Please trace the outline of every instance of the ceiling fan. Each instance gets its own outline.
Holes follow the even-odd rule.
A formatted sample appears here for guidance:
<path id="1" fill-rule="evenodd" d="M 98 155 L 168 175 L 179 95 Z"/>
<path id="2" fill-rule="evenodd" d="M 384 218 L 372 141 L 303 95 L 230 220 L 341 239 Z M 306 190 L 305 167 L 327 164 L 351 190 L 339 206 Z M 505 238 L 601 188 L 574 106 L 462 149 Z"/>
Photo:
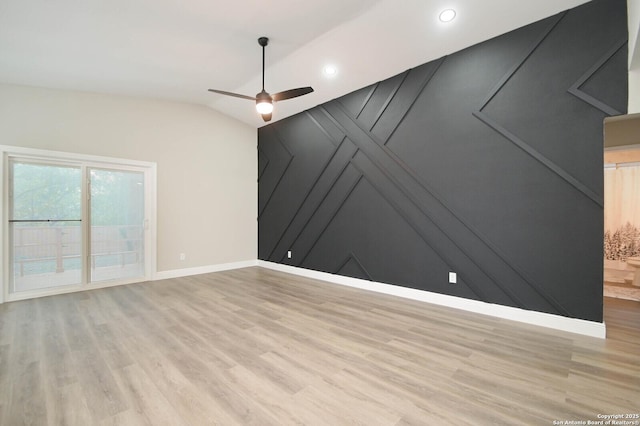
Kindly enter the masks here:
<path id="1" fill-rule="evenodd" d="M 285 100 L 301 96 L 313 92 L 313 87 L 304 87 L 287 90 L 271 95 L 264 90 L 265 72 L 265 48 L 268 44 L 269 39 L 266 37 L 260 37 L 258 40 L 259 45 L 262 46 L 262 91 L 254 97 L 215 89 L 208 89 L 208 91 L 234 97 L 256 101 L 256 109 L 261 115 L 264 121 L 267 122 L 271 120 L 273 108 L 273 102 Z"/>

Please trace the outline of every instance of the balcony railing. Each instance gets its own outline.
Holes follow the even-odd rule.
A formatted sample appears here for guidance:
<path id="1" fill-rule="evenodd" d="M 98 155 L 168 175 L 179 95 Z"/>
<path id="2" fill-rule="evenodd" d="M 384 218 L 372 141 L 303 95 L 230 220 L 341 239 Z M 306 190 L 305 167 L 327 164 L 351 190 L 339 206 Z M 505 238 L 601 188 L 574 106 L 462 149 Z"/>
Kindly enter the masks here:
<path id="1" fill-rule="evenodd" d="M 14 276 L 20 276 L 53 272 L 62 274 L 65 270 L 72 269 L 78 270 L 81 266 L 81 230 L 79 225 L 73 226 L 18 226 L 13 228 L 13 248 Z M 93 269 L 103 267 L 125 266 L 140 263 L 143 258 L 143 226 L 91 226 L 91 246 L 90 265 Z"/>

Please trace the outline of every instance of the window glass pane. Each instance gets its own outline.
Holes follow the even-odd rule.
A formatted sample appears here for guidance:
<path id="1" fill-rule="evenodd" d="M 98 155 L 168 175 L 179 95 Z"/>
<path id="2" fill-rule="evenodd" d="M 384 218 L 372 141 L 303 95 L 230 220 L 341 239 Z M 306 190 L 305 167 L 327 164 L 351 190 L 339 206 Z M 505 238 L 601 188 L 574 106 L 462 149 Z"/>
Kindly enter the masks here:
<path id="1" fill-rule="evenodd" d="M 91 169 L 90 175 L 91 179 L 90 213 L 91 221 L 90 241 L 91 255 L 91 282 L 114 280 L 144 276 L 144 174 L 139 172 L 115 170 Z"/>
<path id="2" fill-rule="evenodd" d="M 42 220 L 55 219 L 60 220 L 81 219 L 81 168 L 46 164 L 33 164 L 21 162 L 13 162 L 12 167 L 13 193 L 11 219 L 18 220 Z"/>
<path id="3" fill-rule="evenodd" d="M 11 201 L 10 224 L 12 269 L 11 280 L 11 292 L 16 292 L 78 284 L 82 282 L 81 239 L 81 168 L 47 164 L 35 164 L 15 161 L 11 163 Z"/>

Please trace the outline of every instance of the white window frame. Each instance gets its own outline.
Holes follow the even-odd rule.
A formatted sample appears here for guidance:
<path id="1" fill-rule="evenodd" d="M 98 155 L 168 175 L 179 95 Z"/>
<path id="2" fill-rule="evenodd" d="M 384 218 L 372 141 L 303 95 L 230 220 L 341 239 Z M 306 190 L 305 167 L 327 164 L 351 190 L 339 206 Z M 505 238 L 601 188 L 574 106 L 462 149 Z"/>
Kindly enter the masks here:
<path id="1" fill-rule="evenodd" d="M 109 157 L 0 145 L 0 177 L 2 193 L 2 209 L 0 209 L 0 221 L 2 228 L 2 238 L 0 244 L 0 258 L 2 269 L 0 276 L 1 289 L 0 294 L 0 304 L 5 302 L 65 293 L 89 290 L 120 285 L 153 280 L 156 274 L 157 238 L 157 163 Z M 87 181 L 86 170 L 91 168 L 106 169 L 114 169 L 144 172 L 145 199 L 145 273 L 144 277 L 103 282 L 87 282 L 90 271 L 86 270 L 81 285 L 58 288 L 44 289 L 14 293 L 10 293 L 10 255 L 9 215 L 9 162 L 11 158 L 30 161 L 57 162 L 80 166 L 82 170 L 83 216 L 88 217 L 86 196 L 87 188 Z M 88 244 L 89 232 L 83 232 L 83 247 Z M 89 223 L 85 220 L 82 226 L 88 231 Z"/>

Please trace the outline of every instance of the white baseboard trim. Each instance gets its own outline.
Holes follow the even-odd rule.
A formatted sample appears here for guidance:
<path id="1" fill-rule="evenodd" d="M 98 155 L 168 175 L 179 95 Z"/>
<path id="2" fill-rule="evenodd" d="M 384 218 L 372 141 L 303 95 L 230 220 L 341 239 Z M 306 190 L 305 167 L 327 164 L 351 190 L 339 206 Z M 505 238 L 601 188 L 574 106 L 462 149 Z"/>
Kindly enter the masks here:
<path id="1" fill-rule="evenodd" d="M 566 317 L 489 303 L 436 293 L 377 282 L 343 276 L 259 260 L 255 265 L 270 269 L 347 286 L 445 306 L 472 312 L 515 321 L 602 339 L 606 338 L 606 325 L 602 323 Z"/>
<path id="2" fill-rule="evenodd" d="M 119 286 L 134 284 L 143 282 L 146 280 L 140 278 L 118 281 L 93 282 L 89 284 L 81 285 L 72 285 L 49 288 L 31 290 L 27 291 L 23 291 L 9 295 L 5 300 L 7 302 L 11 302 L 38 298 L 43 297 L 88 291 Z"/>
<path id="3" fill-rule="evenodd" d="M 203 274 L 243 268 L 257 266 L 257 260 L 246 260 L 248 261 L 243 261 L 221 264 L 196 267 L 171 270 L 156 272 L 153 278 L 154 281 L 159 280 L 183 277 L 187 276 Z"/>

